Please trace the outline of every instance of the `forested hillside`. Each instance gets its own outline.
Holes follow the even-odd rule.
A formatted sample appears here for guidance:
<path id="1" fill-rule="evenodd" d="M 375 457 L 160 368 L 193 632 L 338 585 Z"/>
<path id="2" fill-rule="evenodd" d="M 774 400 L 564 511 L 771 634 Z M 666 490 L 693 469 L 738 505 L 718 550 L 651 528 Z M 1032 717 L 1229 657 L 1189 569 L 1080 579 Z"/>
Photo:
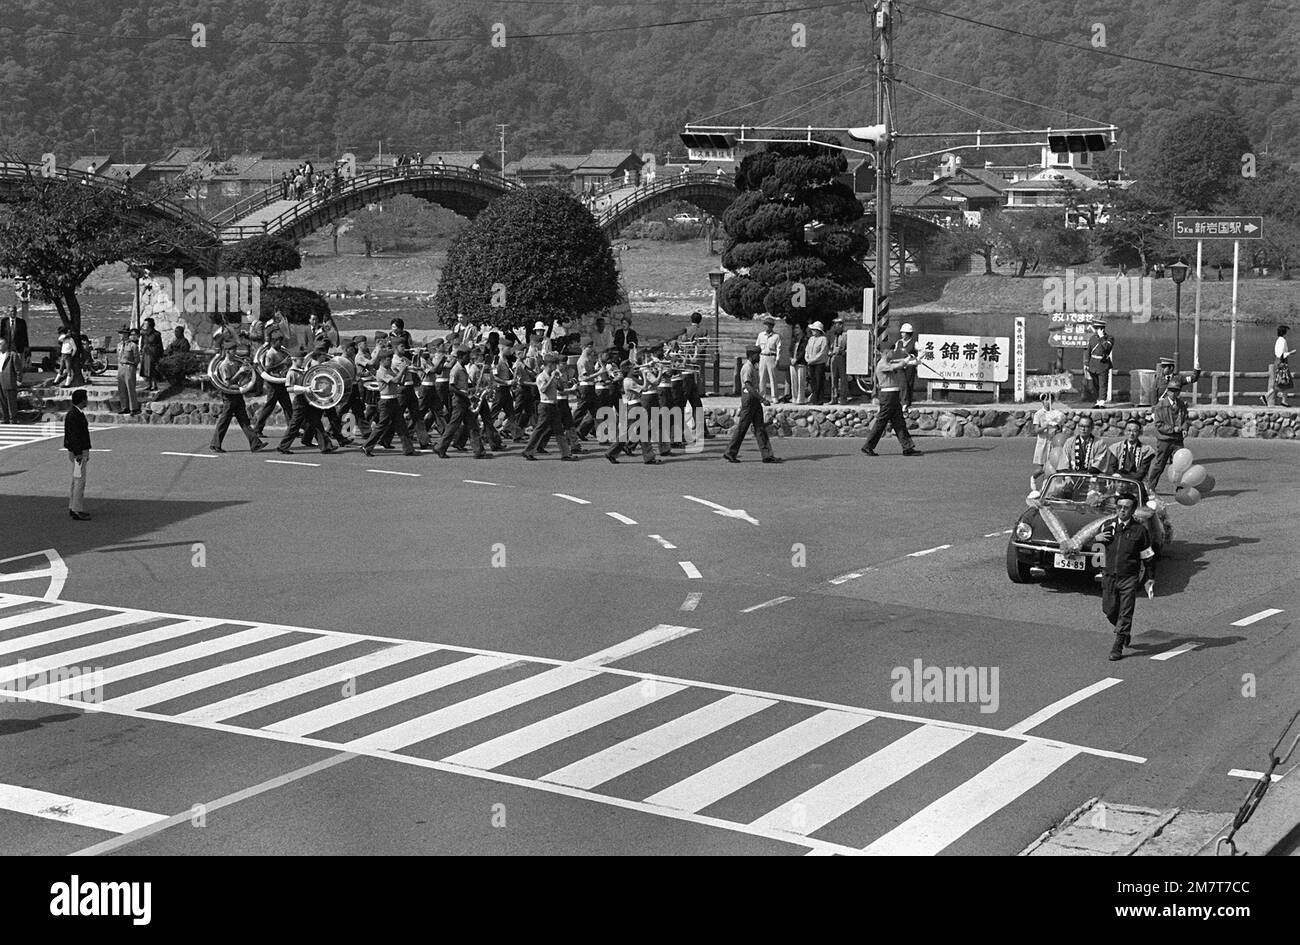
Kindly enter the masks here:
<path id="1" fill-rule="evenodd" d="M 508 157 L 544 150 L 583 150 L 598 146 L 681 151 L 676 136 L 683 122 L 723 112 L 725 121 L 869 124 L 872 109 L 870 12 L 866 3 L 804 0 L 251 0 L 86 3 L 82 0 L 5 0 L 0 25 L 0 149 L 16 155 L 110 153 L 116 161 L 152 159 L 172 144 L 209 144 L 226 154 L 243 148 L 290 155 L 384 151 L 463 147 L 497 149 L 497 123 L 507 123 Z M 1134 171 L 1150 159 L 1154 141 L 1187 107 L 1226 103 L 1239 114 L 1256 150 L 1293 155 L 1300 140 L 1300 28 L 1296 0 L 930 0 L 930 5 L 903 3 L 897 44 L 899 121 L 902 131 L 1044 126 L 1107 120 L 1121 126 Z M 1154 66 L 1104 53 L 1160 60 L 1267 80 L 1251 81 Z M 955 18 L 975 19 L 1088 47 L 1074 50 Z M 979 114 L 972 116 L 916 90 L 940 95 Z"/>

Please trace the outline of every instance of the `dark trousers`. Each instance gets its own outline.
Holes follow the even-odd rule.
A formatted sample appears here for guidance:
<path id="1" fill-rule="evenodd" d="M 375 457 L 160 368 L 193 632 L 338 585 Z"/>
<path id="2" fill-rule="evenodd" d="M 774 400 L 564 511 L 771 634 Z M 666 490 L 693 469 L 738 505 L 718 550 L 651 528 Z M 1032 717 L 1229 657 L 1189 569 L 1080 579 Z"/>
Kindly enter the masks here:
<path id="1" fill-rule="evenodd" d="M 562 456 L 570 456 L 570 450 L 561 414 L 558 404 L 542 402 L 539 407 L 539 416 L 529 440 L 524 449 L 524 454 L 530 456 L 535 454 L 539 447 L 553 435 L 557 441 Z"/>
<path id="2" fill-rule="evenodd" d="M 293 398 L 293 409 L 288 428 L 279 445 L 279 449 L 289 449 L 301 431 L 314 435 L 323 453 L 327 449 L 328 441 L 322 425 L 322 412 L 308 402 L 304 396 L 298 395 Z"/>
<path id="3" fill-rule="evenodd" d="M 1088 373 L 1091 380 L 1094 401 L 1098 401 L 1103 400 L 1106 394 L 1106 384 L 1110 365 L 1103 365 L 1100 369 L 1095 371 L 1090 367 Z"/>
<path id="4" fill-rule="evenodd" d="M 626 430 L 621 437 L 616 430 L 616 434 L 605 454 L 608 459 L 616 459 L 619 452 L 623 450 L 625 445 L 634 445 L 637 441 L 628 436 Z M 639 442 L 643 462 L 650 463 L 655 458 L 648 432 L 645 428 L 646 424 L 643 419 L 642 424 L 642 433 Z M 626 411 L 628 430 L 632 428 L 634 419 L 642 409 L 639 404 L 627 405 Z"/>
<path id="5" fill-rule="evenodd" d="M 914 448 L 914 443 L 907 429 L 899 393 L 894 390 L 882 393 L 882 402 L 868 436 L 867 448 L 874 450 L 887 427 L 892 427 L 904 451 Z"/>
<path id="6" fill-rule="evenodd" d="M 747 392 L 742 397 L 736 425 L 726 452 L 726 454 L 736 458 L 747 434 L 752 426 L 758 447 L 763 458 L 765 459 L 773 456 L 770 439 L 766 429 L 761 398 Z"/>
<path id="7" fill-rule="evenodd" d="M 496 406 L 489 397 L 484 397 L 479 409 L 479 418 L 482 436 L 486 441 L 489 449 L 499 451 L 504 447 L 495 425 Z"/>
<path id="8" fill-rule="evenodd" d="M 381 398 L 379 406 L 378 422 L 364 445 L 364 449 L 371 450 L 385 438 L 390 442 L 395 434 L 400 438 L 404 452 L 408 455 L 414 453 L 414 447 L 404 418 L 402 405 L 399 397 Z"/>
<path id="9" fill-rule="evenodd" d="M 904 388 L 902 392 L 902 405 L 905 409 L 911 407 L 913 400 L 913 392 L 917 376 L 917 369 L 914 367 L 909 367 L 904 369 Z"/>
<path id="10" fill-rule="evenodd" d="M 436 448 L 439 454 L 445 456 L 447 449 L 456 439 L 463 429 L 468 429 L 468 436 L 474 443 L 476 456 L 485 454 L 477 418 L 471 408 L 469 396 L 458 391 L 452 391 L 451 417 Z"/>
<path id="11" fill-rule="evenodd" d="M 438 429 L 445 429 L 446 424 L 449 422 L 452 402 L 449 382 L 438 382 L 434 385 L 437 398 L 437 409 L 440 415 L 442 422 Z"/>
<path id="12" fill-rule="evenodd" d="M 1139 577 L 1135 575 L 1126 577 L 1103 573 L 1102 580 L 1102 606 L 1104 614 L 1113 627 L 1121 643 L 1127 644 L 1130 638 L 1139 582 Z"/>
<path id="13" fill-rule="evenodd" d="M 419 400 L 421 415 L 426 424 L 427 429 L 437 431 L 440 435 L 445 429 L 445 421 L 442 415 L 442 409 L 436 385 L 430 384 L 422 384 L 420 388 Z"/>
<path id="14" fill-rule="evenodd" d="M 516 416 L 517 436 L 522 437 L 526 428 L 533 423 L 538 397 L 536 386 L 522 385 L 519 393 Z"/>
<path id="15" fill-rule="evenodd" d="M 510 386 L 499 386 L 497 390 L 497 398 L 492 410 L 492 421 L 494 426 L 498 414 L 504 418 L 502 433 L 506 436 L 513 436 L 512 429 L 516 428 L 516 409 L 512 392 Z"/>
<path id="16" fill-rule="evenodd" d="M 1184 445 L 1182 439 L 1174 440 L 1167 440 L 1162 438 L 1157 440 L 1154 450 L 1155 455 L 1152 460 L 1146 485 L 1148 492 L 1154 494 L 1162 473 L 1171 460 L 1174 453 Z"/>
<path id="17" fill-rule="evenodd" d="M 0 421 L 7 424 L 16 423 L 18 411 L 17 392 L 16 387 L 0 387 Z"/>
<path id="18" fill-rule="evenodd" d="M 421 416 L 421 408 L 415 387 L 411 385 L 402 387 L 402 392 L 397 401 L 401 408 L 407 415 L 404 419 L 404 424 L 421 448 L 428 448 L 431 444 L 430 438 Z M 386 448 L 391 448 L 393 433 L 391 430 L 379 443 Z"/>
<path id="19" fill-rule="evenodd" d="M 244 398 L 241 394 L 224 394 L 221 410 L 218 416 L 216 427 L 211 440 L 211 446 L 217 448 L 221 447 L 224 437 L 228 430 L 232 420 L 236 421 L 248 440 L 250 446 L 258 440 L 258 434 L 251 428 Z"/>
<path id="20" fill-rule="evenodd" d="M 595 385 L 591 384 L 580 384 L 578 389 L 579 397 L 579 405 L 574 419 L 577 425 L 579 437 L 585 437 L 593 433 L 597 420 L 596 415 L 599 405 L 597 401 Z"/>
<path id="21" fill-rule="evenodd" d="M 808 365 L 810 378 L 811 398 L 811 403 L 816 404 L 824 403 L 825 380 L 828 367 L 826 362 Z"/>
<path id="22" fill-rule="evenodd" d="M 260 436 L 267 422 L 277 405 L 281 408 L 287 424 L 293 412 L 293 406 L 284 384 L 267 383 L 267 400 L 259 411 L 253 424 L 254 431 Z"/>

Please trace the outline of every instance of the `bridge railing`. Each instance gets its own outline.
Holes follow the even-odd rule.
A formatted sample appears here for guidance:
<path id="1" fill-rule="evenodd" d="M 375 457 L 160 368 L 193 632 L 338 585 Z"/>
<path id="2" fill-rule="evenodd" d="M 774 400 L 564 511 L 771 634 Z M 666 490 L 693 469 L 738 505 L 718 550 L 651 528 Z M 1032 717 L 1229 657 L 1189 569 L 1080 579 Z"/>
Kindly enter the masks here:
<path id="1" fill-rule="evenodd" d="M 294 206 L 273 218 L 255 225 L 227 226 L 221 228 L 222 242 L 229 243 L 280 230 L 298 219 L 341 196 L 358 192 L 379 184 L 397 180 L 414 179 L 454 179 L 493 184 L 505 190 L 519 189 L 520 185 L 501 176 L 458 166 L 424 164 L 385 168 L 344 179 L 340 186 L 331 188 L 328 192 L 316 193 L 297 201 Z M 275 198 L 261 205 L 265 206 L 279 198 Z M 279 187 L 271 189 L 279 192 Z"/>
<path id="2" fill-rule="evenodd" d="M 653 181 L 643 184 L 634 191 L 601 212 L 599 218 L 600 225 L 607 225 L 623 213 L 633 208 L 650 196 L 679 188 L 687 184 L 709 183 L 722 184 L 730 188 L 735 188 L 730 177 L 717 178 L 716 173 L 690 172 L 667 177 L 658 177 Z"/>
<path id="3" fill-rule="evenodd" d="M 184 221 L 210 235 L 214 228 L 207 218 L 168 199 L 153 197 L 145 191 L 131 186 L 128 182 L 58 166 L 52 176 L 42 175 L 42 165 L 11 161 L 0 162 L 0 180 L 22 183 L 29 181 L 53 180 L 99 187 L 123 195 L 146 201 L 149 205 L 160 208 L 170 215 Z"/>

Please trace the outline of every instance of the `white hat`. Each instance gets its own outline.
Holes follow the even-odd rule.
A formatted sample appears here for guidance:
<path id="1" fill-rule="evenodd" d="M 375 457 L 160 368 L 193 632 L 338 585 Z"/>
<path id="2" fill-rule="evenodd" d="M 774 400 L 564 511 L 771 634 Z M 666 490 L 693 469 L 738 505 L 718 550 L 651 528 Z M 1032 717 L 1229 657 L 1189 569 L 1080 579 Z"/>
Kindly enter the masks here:
<path id="1" fill-rule="evenodd" d="M 541 330 L 545 331 L 547 327 L 545 323 L 539 320 L 535 323 L 533 327 L 533 331 Z"/>
<path id="2" fill-rule="evenodd" d="M 824 324 L 820 321 L 815 321 L 809 326 L 810 330 L 823 331 L 824 333 Z"/>
<path id="3" fill-rule="evenodd" d="M 909 323 L 905 323 L 901 326 L 900 331 L 902 333 L 914 333 L 914 327 Z"/>

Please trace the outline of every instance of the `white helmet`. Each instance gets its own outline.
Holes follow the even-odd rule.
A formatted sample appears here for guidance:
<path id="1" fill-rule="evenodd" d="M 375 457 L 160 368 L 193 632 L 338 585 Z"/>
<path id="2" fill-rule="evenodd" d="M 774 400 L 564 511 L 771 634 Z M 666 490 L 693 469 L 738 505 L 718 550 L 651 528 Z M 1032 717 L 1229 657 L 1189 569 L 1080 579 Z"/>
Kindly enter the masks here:
<path id="1" fill-rule="evenodd" d="M 911 323 L 903 323 L 900 329 L 900 333 L 914 333 L 914 329 Z"/>

